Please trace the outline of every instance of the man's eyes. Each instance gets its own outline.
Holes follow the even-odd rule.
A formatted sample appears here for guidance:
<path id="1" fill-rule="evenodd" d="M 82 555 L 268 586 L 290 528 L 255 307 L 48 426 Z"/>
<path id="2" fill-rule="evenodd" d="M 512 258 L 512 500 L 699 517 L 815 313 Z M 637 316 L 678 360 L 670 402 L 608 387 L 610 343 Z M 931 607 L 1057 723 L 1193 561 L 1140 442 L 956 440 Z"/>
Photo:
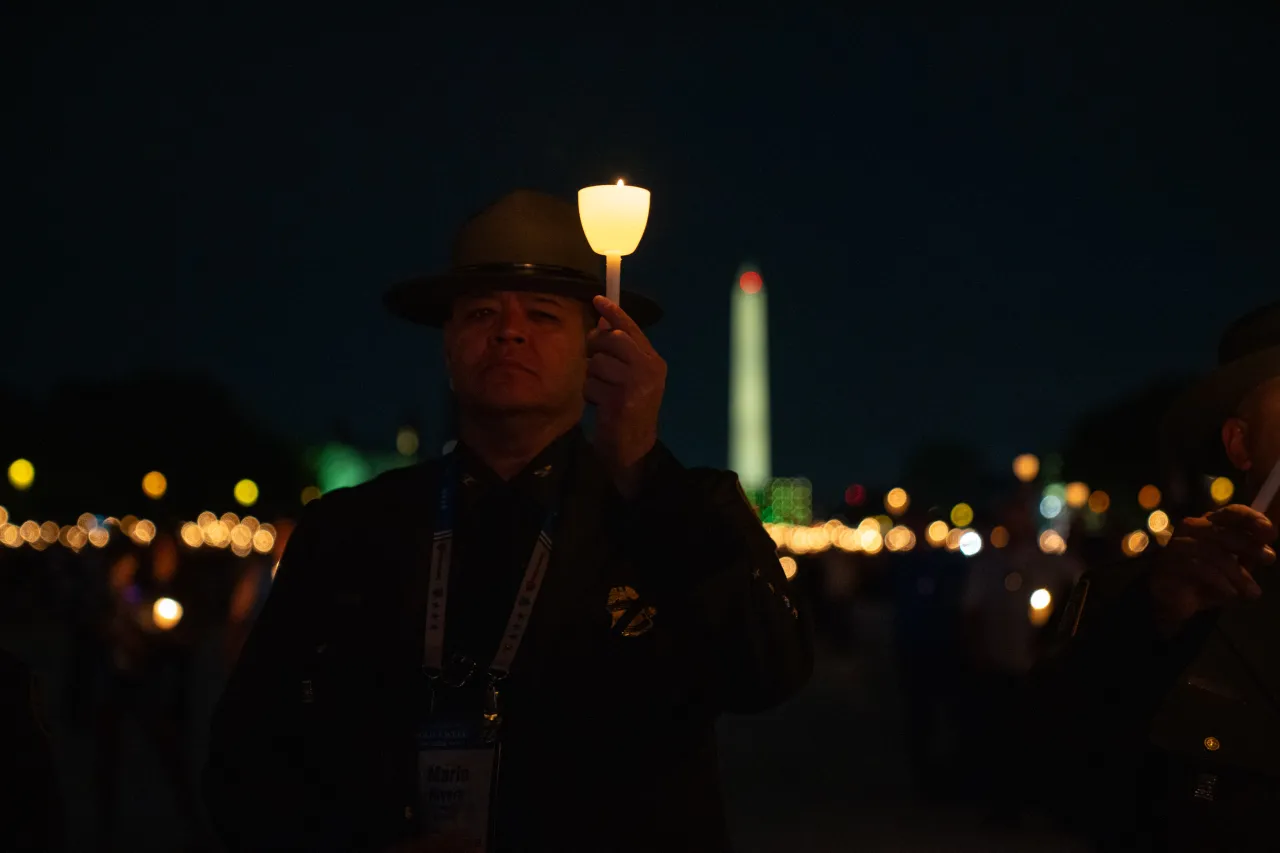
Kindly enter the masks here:
<path id="1" fill-rule="evenodd" d="M 465 312 L 465 317 L 470 320 L 480 320 L 494 315 L 498 312 L 492 307 L 484 306 L 471 309 Z M 548 311 L 535 309 L 528 312 L 528 316 L 536 320 L 546 322 L 561 322 L 561 318 L 558 314 Z"/>

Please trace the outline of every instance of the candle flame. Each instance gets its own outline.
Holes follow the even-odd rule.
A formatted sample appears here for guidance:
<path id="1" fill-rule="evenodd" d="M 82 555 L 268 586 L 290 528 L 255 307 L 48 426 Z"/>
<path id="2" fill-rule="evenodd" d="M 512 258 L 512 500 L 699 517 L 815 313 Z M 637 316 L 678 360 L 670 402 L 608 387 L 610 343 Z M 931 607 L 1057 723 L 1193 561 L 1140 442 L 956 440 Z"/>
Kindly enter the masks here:
<path id="1" fill-rule="evenodd" d="M 623 179 L 619 179 L 617 183 L 617 186 L 622 186 L 625 184 L 624 183 Z"/>

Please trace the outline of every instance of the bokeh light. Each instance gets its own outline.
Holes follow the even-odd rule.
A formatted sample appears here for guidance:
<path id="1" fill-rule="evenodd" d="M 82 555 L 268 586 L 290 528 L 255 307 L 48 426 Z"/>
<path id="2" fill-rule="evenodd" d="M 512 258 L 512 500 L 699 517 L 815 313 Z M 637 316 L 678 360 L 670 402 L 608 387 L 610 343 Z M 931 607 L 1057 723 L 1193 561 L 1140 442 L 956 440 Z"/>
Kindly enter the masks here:
<path id="1" fill-rule="evenodd" d="M 1234 495 L 1235 489 L 1233 481 L 1226 477 L 1218 477 L 1211 482 L 1210 489 L 1210 494 L 1213 500 L 1219 505 L 1224 505 L 1228 503 Z"/>
<path id="2" fill-rule="evenodd" d="M 1053 519 L 1057 517 L 1061 514 L 1063 507 L 1063 500 L 1055 495 L 1047 495 L 1040 501 L 1040 514 L 1047 519 Z"/>
<path id="3" fill-rule="evenodd" d="M 170 630 L 180 622 L 183 616 L 183 607 L 179 602 L 167 597 L 158 599 L 153 603 L 152 614 L 154 623 L 160 630 Z"/>
<path id="4" fill-rule="evenodd" d="M 317 486 L 309 485 L 302 490 L 300 498 L 302 505 L 306 505 L 321 496 L 321 491 Z"/>
<path id="5" fill-rule="evenodd" d="M 982 540 L 981 536 L 977 531 L 969 530 L 962 534 L 959 541 L 959 550 L 964 556 L 969 557 L 976 555 L 982 550 Z"/>
<path id="6" fill-rule="evenodd" d="M 182 525 L 180 532 L 180 537 L 187 546 L 193 548 L 199 548 L 203 543 L 203 535 L 199 526 L 194 523 L 188 522 Z"/>
<path id="7" fill-rule="evenodd" d="M 908 526 L 898 525 L 889 530 L 885 537 L 885 546 L 888 550 L 896 552 L 903 552 L 912 550 L 916 544 L 916 538 L 914 533 Z"/>
<path id="8" fill-rule="evenodd" d="M 1029 600 L 1032 608 L 1036 610 L 1045 610 L 1052 604 L 1052 594 L 1046 589 L 1042 588 L 1034 591 L 1031 595 Z"/>
<path id="9" fill-rule="evenodd" d="M 1038 476 L 1040 468 L 1040 461 L 1038 457 L 1033 454 L 1028 453 L 1017 456 L 1013 463 L 1013 471 L 1016 478 L 1022 482 L 1027 483 L 1031 482 Z"/>
<path id="10" fill-rule="evenodd" d="M 233 494 L 236 502 L 243 506 L 248 507 L 255 505 L 259 498 L 259 489 L 257 485 L 253 480 L 247 479 L 243 479 L 235 485 Z"/>
<path id="11" fill-rule="evenodd" d="M 1101 490 L 1093 492 L 1089 497 L 1088 502 L 1089 509 L 1096 514 L 1101 514 L 1106 512 L 1110 506 L 1110 498 L 1108 493 Z"/>
<path id="12" fill-rule="evenodd" d="M 1134 557 L 1142 553 L 1149 546 L 1149 538 L 1145 532 L 1141 530 L 1135 530 L 1125 536 L 1122 542 L 1122 550 L 1125 555 L 1129 557 Z"/>
<path id="13" fill-rule="evenodd" d="M 158 500 L 164 496 L 167 490 L 167 479 L 160 471 L 151 471 L 145 475 L 142 481 L 142 488 L 144 492 L 149 498 Z"/>
<path id="14" fill-rule="evenodd" d="M 961 502 L 954 506 L 951 511 L 950 516 L 952 524 L 956 527 L 966 527 L 973 522 L 974 514 L 972 507 L 969 504 Z"/>
<path id="15" fill-rule="evenodd" d="M 895 487 L 886 494 L 884 502 L 886 510 L 892 515 L 898 516 L 905 512 L 909 505 L 909 497 L 906 491 L 899 487 Z"/>
<path id="16" fill-rule="evenodd" d="M 926 541 L 933 547 L 939 547 L 946 543 L 950 529 L 946 522 L 939 520 L 931 523 L 926 530 Z"/>
<path id="17" fill-rule="evenodd" d="M 989 541 L 994 548 L 1001 549 L 1006 547 L 1009 543 L 1010 535 L 1008 530 L 1003 526 L 997 526 L 991 530 L 989 537 Z"/>
<path id="18" fill-rule="evenodd" d="M 1019 572 L 1015 571 L 1005 576 L 1004 583 L 1005 589 L 1010 592 L 1017 592 L 1022 588 L 1023 582 L 1022 576 Z"/>
<path id="19" fill-rule="evenodd" d="M 779 560 L 784 572 L 785 577 L 789 580 L 795 577 L 798 569 L 797 561 L 793 557 L 787 556 L 782 556 Z"/>
<path id="20" fill-rule="evenodd" d="M 0 505 L 0 525 L 6 524 L 8 522 L 9 516 L 8 512 L 6 508 Z"/>
<path id="21" fill-rule="evenodd" d="M 748 294 L 755 294 L 761 290 L 763 283 L 762 278 L 758 272 L 752 271 L 746 271 L 740 277 L 739 282 L 739 286 L 742 291 Z"/>
<path id="22" fill-rule="evenodd" d="M 1140 506 L 1148 511 L 1156 509 L 1159 505 L 1162 498 L 1161 491 L 1154 485 L 1148 484 L 1139 491 L 1138 500 Z"/>
<path id="23" fill-rule="evenodd" d="M 71 527 L 66 531 L 67 546 L 78 552 L 81 549 L 88 543 L 88 536 L 85 529 L 78 527 Z"/>
<path id="24" fill-rule="evenodd" d="M 1061 534 L 1054 530 L 1050 529 L 1042 532 L 1038 540 L 1040 549 L 1046 554 L 1055 555 L 1059 555 L 1065 553 L 1066 549 L 1066 543 Z"/>
<path id="25" fill-rule="evenodd" d="M 40 527 L 35 521 L 27 520 L 19 527 L 19 534 L 22 540 L 27 543 L 33 543 L 40 538 Z"/>
<path id="26" fill-rule="evenodd" d="M 403 427 L 397 432 L 396 443 L 397 450 L 402 456 L 410 457 L 416 454 L 419 448 L 419 437 L 417 431 L 410 427 Z"/>
<path id="27" fill-rule="evenodd" d="M 852 484 L 845 489 L 845 503 L 850 506 L 860 506 L 865 502 L 866 496 L 866 488 L 860 484 Z"/>
<path id="28" fill-rule="evenodd" d="M 0 543 L 8 547 L 13 548 L 19 547 L 22 543 L 19 528 L 9 523 L 0 524 Z"/>
<path id="29" fill-rule="evenodd" d="M 230 543 L 230 528 L 220 520 L 217 520 L 203 528 L 203 535 L 205 543 L 211 547 L 222 548 L 226 548 Z"/>
<path id="30" fill-rule="evenodd" d="M 19 491 L 25 491 L 32 486 L 35 476 L 35 467 L 28 459 L 20 458 L 11 463 L 8 469 L 8 477 L 12 486 Z"/>
<path id="31" fill-rule="evenodd" d="M 865 553 L 873 555 L 878 553 L 883 549 L 884 539 L 877 526 L 875 529 L 868 529 L 860 531 L 860 538 L 861 550 Z"/>
<path id="32" fill-rule="evenodd" d="M 252 541 L 253 549 L 259 553 L 264 554 L 270 553 L 275 544 L 275 536 L 271 531 L 264 529 L 259 529 L 254 535 Z"/>
<path id="33" fill-rule="evenodd" d="M 962 537 L 967 531 L 962 528 L 954 528 L 948 531 L 945 541 L 946 545 L 948 551 L 955 552 L 959 550 Z"/>
<path id="34" fill-rule="evenodd" d="M 230 538 L 232 547 L 238 551 L 250 549 L 253 539 L 254 533 L 246 526 L 242 524 L 237 524 L 231 530 Z"/>
<path id="35" fill-rule="evenodd" d="M 1084 482 L 1073 482 L 1068 484 L 1065 489 L 1065 499 L 1067 506 L 1076 509 L 1084 508 L 1090 496 L 1090 489 Z"/>
<path id="36" fill-rule="evenodd" d="M 1156 510 L 1149 515 L 1147 525 L 1149 530 L 1153 533 L 1160 533 L 1168 529 L 1170 525 L 1170 521 L 1168 516 L 1164 511 Z"/>
<path id="37" fill-rule="evenodd" d="M 110 533 L 105 527 L 96 527 L 92 530 L 88 532 L 87 539 L 89 544 L 96 548 L 102 548 L 106 546 L 110 539 Z"/>
<path id="38" fill-rule="evenodd" d="M 852 553 L 857 552 L 861 550 L 861 530 L 850 528 L 845 528 L 840 531 L 839 536 L 835 543 L 837 547 L 844 551 Z"/>
<path id="39" fill-rule="evenodd" d="M 138 545 L 147 545 L 151 543 L 155 537 L 157 530 L 155 525 L 151 520 L 143 519 L 137 522 L 132 531 L 132 538 Z"/>

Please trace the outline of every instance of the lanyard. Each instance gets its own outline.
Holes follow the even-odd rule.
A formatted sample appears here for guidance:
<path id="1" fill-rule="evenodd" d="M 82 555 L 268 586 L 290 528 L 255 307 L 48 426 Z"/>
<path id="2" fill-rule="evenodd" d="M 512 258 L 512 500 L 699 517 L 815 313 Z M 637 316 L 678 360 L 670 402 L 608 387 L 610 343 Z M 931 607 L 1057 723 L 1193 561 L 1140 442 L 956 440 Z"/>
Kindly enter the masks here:
<path id="1" fill-rule="evenodd" d="M 458 473 L 456 454 L 452 452 L 444 457 L 440 494 L 435 530 L 432 539 L 428 607 L 425 632 L 423 670 L 434 679 L 442 674 L 446 615 L 455 516 Z M 551 533 L 559 510 L 554 506 L 547 514 L 533 549 L 497 652 L 488 669 L 492 683 L 506 677 L 523 638 L 545 577 L 552 551 Z"/>

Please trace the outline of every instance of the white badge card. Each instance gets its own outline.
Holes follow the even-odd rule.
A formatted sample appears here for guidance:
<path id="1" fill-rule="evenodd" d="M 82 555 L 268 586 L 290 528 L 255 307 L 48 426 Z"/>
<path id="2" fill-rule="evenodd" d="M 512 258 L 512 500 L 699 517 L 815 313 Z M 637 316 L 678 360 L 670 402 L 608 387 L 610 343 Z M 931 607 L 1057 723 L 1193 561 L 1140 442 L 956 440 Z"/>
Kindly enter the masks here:
<path id="1" fill-rule="evenodd" d="M 434 720 L 420 727 L 418 734 L 419 803 L 423 839 L 430 842 L 429 849 L 461 853 L 486 853 L 490 839 L 493 797 L 497 779 L 499 760 L 499 744 L 485 741 L 483 725 L 466 720 Z"/>

